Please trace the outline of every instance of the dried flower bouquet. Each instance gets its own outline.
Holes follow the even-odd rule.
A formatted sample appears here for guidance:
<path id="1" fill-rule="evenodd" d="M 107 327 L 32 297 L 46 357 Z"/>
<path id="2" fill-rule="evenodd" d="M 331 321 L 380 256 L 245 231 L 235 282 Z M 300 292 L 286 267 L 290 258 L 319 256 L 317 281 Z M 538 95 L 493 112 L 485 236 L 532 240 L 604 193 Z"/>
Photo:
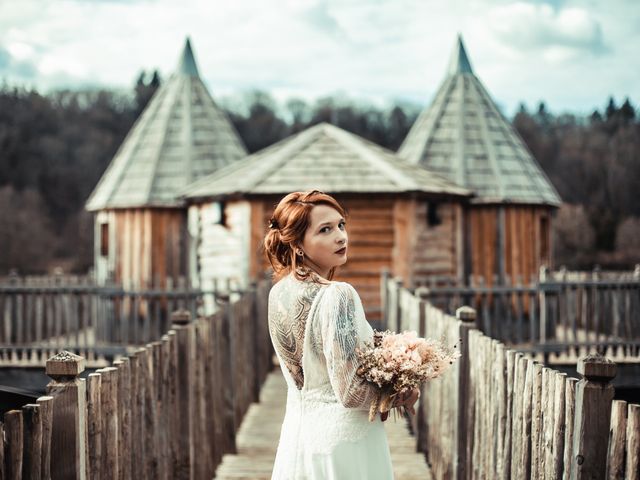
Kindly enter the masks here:
<path id="1" fill-rule="evenodd" d="M 451 348 L 446 346 L 443 340 L 438 341 L 431 339 L 418 337 L 415 331 L 406 331 L 398 334 L 387 330 L 382 332 L 374 331 L 373 343 L 367 342 L 363 348 L 356 351 L 360 366 L 357 371 L 358 375 L 375 384 L 381 389 L 376 399 L 372 402 L 369 412 L 369 421 L 373 421 L 378 412 L 385 413 L 394 408 L 393 403 L 397 396 L 414 388 L 419 388 L 422 383 L 441 376 L 453 363 L 460 355 L 456 344 Z"/>

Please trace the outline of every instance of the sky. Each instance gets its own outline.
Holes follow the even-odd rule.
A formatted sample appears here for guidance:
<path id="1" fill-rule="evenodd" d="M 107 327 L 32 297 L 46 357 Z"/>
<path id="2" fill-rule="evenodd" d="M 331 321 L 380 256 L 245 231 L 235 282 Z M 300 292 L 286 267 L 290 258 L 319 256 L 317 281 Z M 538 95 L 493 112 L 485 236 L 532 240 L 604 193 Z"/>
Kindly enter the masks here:
<path id="1" fill-rule="evenodd" d="M 474 71 L 505 115 L 514 113 L 522 101 L 531 111 L 542 100 L 553 113 L 589 114 L 596 108 L 602 109 L 611 95 L 619 105 L 627 96 L 635 106 L 640 105 L 640 0 L 577 1 L 419 0 L 0 0 L 0 81 L 37 88 L 43 92 L 64 88 L 104 87 L 130 90 L 141 70 L 158 69 L 164 79 L 176 68 L 186 37 L 190 36 L 200 73 L 214 98 L 238 96 L 249 90 L 265 90 L 281 102 L 294 96 L 309 101 L 328 95 L 337 95 L 381 105 L 404 101 L 428 106 L 444 78 L 457 35 L 461 34 Z"/>

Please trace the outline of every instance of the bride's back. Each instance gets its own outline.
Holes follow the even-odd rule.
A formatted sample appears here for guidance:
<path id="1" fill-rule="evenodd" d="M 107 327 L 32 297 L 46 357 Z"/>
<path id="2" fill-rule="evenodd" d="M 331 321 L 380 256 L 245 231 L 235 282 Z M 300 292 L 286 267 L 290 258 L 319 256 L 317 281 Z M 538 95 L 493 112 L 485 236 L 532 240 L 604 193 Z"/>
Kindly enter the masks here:
<path id="1" fill-rule="evenodd" d="M 304 372 L 302 366 L 302 358 L 304 347 L 304 336 L 311 306 L 319 291 L 324 285 L 310 281 L 299 281 L 290 274 L 274 285 L 269 296 L 269 330 L 275 350 L 284 363 L 298 389 L 302 389 L 304 382 Z"/>

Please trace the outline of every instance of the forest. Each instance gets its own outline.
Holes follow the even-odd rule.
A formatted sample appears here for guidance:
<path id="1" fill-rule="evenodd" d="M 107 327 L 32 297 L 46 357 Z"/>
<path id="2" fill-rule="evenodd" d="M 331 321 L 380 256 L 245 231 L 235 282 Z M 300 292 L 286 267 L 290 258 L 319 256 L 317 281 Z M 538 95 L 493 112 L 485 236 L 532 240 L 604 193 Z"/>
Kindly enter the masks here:
<path id="1" fill-rule="evenodd" d="M 93 216 L 84 210 L 84 203 L 138 116 L 162 81 L 157 72 L 141 72 L 131 92 L 104 90 L 61 90 L 43 94 L 35 90 L 2 84 L 0 90 L 0 276 L 14 270 L 22 274 L 51 272 L 55 267 L 67 272 L 85 273 L 93 263 Z M 592 269 L 596 264 L 605 269 L 631 269 L 640 259 L 640 120 L 635 108 L 627 98 L 620 105 L 612 97 L 603 100 L 602 107 L 585 117 L 569 113 L 555 114 L 542 102 L 531 112 L 523 104 L 511 121 L 565 202 L 556 213 L 553 230 L 555 267 L 563 265 L 570 269 Z M 395 151 L 400 145 L 423 106 L 404 102 L 382 108 L 340 97 L 325 97 L 309 103 L 295 97 L 279 105 L 267 92 L 251 91 L 231 99 L 216 100 L 225 110 L 250 152 L 254 152 L 309 126 L 325 120 Z"/>

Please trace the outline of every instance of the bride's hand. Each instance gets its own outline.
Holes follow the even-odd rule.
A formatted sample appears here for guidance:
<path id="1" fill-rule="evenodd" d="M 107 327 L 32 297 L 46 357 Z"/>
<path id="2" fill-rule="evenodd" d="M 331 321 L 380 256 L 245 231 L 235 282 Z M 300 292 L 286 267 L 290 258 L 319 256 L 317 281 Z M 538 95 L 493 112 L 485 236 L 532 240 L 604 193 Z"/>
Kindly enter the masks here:
<path id="1" fill-rule="evenodd" d="M 399 393 L 393 403 L 392 407 L 403 406 L 413 415 L 416 414 L 414 406 L 418 399 L 420 395 L 420 389 L 415 388 L 410 391 Z"/>

